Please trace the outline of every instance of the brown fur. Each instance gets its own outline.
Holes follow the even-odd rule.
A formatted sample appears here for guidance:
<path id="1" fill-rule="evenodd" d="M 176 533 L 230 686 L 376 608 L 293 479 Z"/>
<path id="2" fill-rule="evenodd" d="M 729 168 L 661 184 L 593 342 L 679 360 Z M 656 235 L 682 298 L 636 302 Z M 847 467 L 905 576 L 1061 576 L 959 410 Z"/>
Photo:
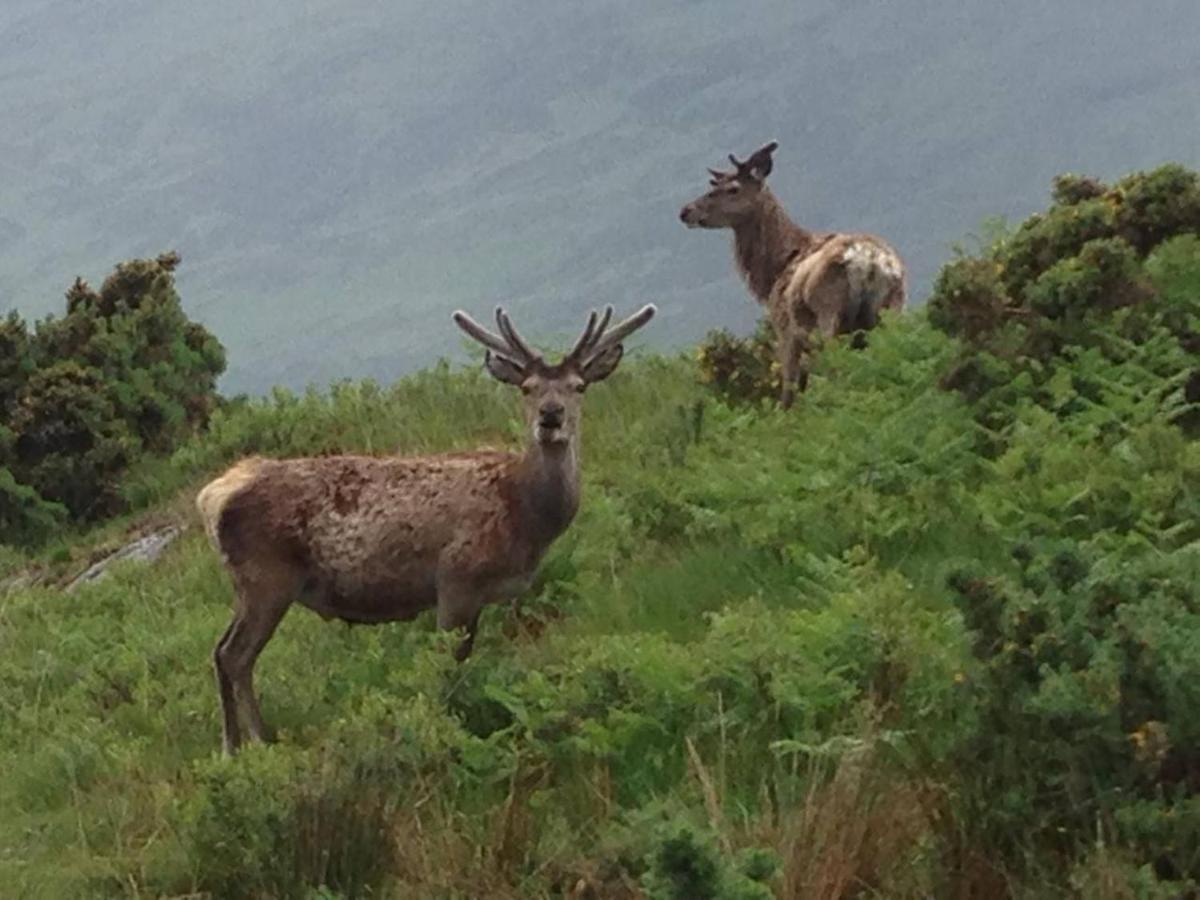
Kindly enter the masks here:
<path id="1" fill-rule="evenodd" d="M 766 307 L 776 333 L 783 378 L 782 404 L 786 407 L 792 404 L 796 384 L 805 381 L 801 361 L 813 351 L 812 332 L 827 340 L 839 334 L 870 331 L 876 324 L 882 309 L 900 310 L 905 302 L 905 267 L 897 251 L 881 238 L 865 233 L 814 233 L 795 224 L 764 182 L 772 167 L 771 155 L 776 147 L 773 141 L 742 163 L 731 156 L 735 172 L 712 172 L 711 190 L 683 208 L 679 218 L 690 227 L 733 229 L 736 266 L 756 299 Z"/>
<path id="2" fill-rule="evenodd" d="M 551 367 L 522 342 L 500 310 L 497 314 L 505 339 L 486 331 L 463 314 L 455 314 L 462 328 L 489 347 L 486 367 L 495 377 L 521 387 L 532 440 L 523 454 L 484 450 L 417 457 L 332 456 L 276 460 L 245 458 L 199 491 L 196 503 L 206 531 L 232 575 L 236 591 L 234 618 L 213 653 L 223 713 L 224 748 L 230 754 L 241 744 L 241 713 L 253 738 L 266 739 L 266 730 L 252 686 L 254 662 L 290 606 L 296 601 L 326 618 L 369 624 L 411 619 L 424 610 L 436 608 L 439 628 L 466 630 L 456 655 L 460 661 L 470 654 L 482 606 L 518 597 L 527 587 L 546 549 L 572 522 L 580 504 L 579 421 L 583 390 L 613 372 L 622 357 L 621 340 L 652 317 L 654 308 L 649 306 L 606 333 L 611 307 L 599 327 L 594 312 L 584 335 L 562 363 Z"/>

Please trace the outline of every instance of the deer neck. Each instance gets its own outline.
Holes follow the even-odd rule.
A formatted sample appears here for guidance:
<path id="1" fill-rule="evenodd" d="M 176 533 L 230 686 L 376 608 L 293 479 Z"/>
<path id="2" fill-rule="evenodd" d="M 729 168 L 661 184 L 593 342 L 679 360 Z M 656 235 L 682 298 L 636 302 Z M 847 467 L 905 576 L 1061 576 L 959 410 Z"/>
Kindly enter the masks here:
<path id="1" fill-rule="evenodd" d="M 752 292 L 762 303 L 767 300 L 776 281 L 793 259 L 808 255 L 814 243 L 814 234 L 794 223 L 768 188 L 762 187 L 759 206 L 754 214 L 734 228 L 734 246 L 738 269 Z"/>
<path id="2" fill-rule="evenodd" d="M 577 512 L 580 501 L 580 481 L 579 438 L 577 434 L 565 442 L 552 444 L 532 443 L 522 458 L 518 470 L 523 512 L 536 541 L 548 543 L 560 535 L 569 525 Z"/>

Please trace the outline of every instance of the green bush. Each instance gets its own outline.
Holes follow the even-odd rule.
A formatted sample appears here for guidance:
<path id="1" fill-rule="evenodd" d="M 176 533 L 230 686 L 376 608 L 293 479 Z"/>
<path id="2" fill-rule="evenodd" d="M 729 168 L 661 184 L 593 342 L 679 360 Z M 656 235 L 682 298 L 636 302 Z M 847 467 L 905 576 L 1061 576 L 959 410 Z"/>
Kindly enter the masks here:
<path id="1" fill-rule="evenodd" d="M 0 324 L 0 410 L 5 424 L 0 430 L 0 471 L 5 472 L 1 517 L 5 527 L 0 540 L 12 544 L 37 543 L 63 524 L 62 509 L 76 522 L 96 521 L 120 511 L 125 503 L 117 482 L 131 463 L 143 455 L 169 451 L 205 424 L 216 402 L 215 380 L 224 369 L 224 351 L 213 336 L 185 316 L 173 283 L 179 256 L 170 252 L 155 259 L 122 262 L 97 292 L 78 278 L 67 294 L 67 314 L 39 322 L 32 334 L 14 313 Z"/>
<path id="2" fill-rule="evenodd" d="M 711 331 L 698 348 L 697 355 L 701 380 L 710 386 L 725 400 L 737 403 L 757 403 L 763 400 L 774 400 L 779 397 L 782 383 L 774 330 L 766 318 L 760 320 L 754 334 L 747 338 L 738 338 L 726 330 Z"/>
<path id="3" fill-rule="evenodd" d="M 1197 313 L 1200 297 L 1194 286 L 1195 239 L 1200 227 L 1200 176 L 1172 163 L 1146 173 L 1135 173 L 1108 187 L 1092 179 L 1064 175 L 1055 181 L 1054 204 L 973 254 L 963 254 L 942 269 L 929 302 L 930 320 L 938 328 L 965 341 L 964 349 L 943 380 L 946 386 L 960 390 L 977 403 L 977 420 L 988 429 L 992 448 L 1001 446 L 994 439 L 1015 421 L 1015 405 L 1030 399 L 1048 408 L 1054 408 L 1052 381 L 1063 376 L 1063 360 L 1094 348 L 1115 364 L 1149 361 L 1142 349 L 1155 331 L 1166 331 L 1176 346 L 1154 342 L 1162 357 L 1152 367 L 1162 377 L 1160 399 L 1165 400 L 1175 387 L 1185 387 L 1184 398 L 1188 403 L 1200 402 L 1200 369 L 1194 362 L 1200 343 Z M 1185 427 L 1194 427 L 1198 419 L 1195 411 L 1178 412 Z"/>

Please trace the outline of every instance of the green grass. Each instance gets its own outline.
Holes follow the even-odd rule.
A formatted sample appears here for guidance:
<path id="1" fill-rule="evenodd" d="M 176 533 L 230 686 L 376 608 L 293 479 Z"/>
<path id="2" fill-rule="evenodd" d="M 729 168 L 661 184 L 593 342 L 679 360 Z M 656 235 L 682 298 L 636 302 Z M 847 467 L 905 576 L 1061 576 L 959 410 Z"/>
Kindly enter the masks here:
<path id="1" fill-rule="evenodd" d="M 38 587 L 0 597 L 0 863 L 0 884 L 19 897 L 116 896 L 561 896 L 582 878 L 607 896 L 661 895 L 687 871 L 703 871 L 712 897 L 813 896 L 837 881 L 833 859 L 881 896 L 940 895 L 968 879 L 954 861 L 991 848 L 963 815 L 976 784 L 962 761 L 985 730 L 990 669 L 975 655 L 950 576 L 969 564 L 1006 578 L 1019 571 L 1011 549 L 1085 482 L 1099 490 L 1139 472 L 1138 504 L 1170 506 L 1167 479 L 1195 491 L 1196 453 L 1152 419 L 1138 441 L 1110 453 L 1070 444 L 1081 466 L 1028 465 L 1029 456 L 1070 438 L 1057 424 L 1039 420 L 998 459 L 979 455 L 970 408 L 935 384 L 957 347 L 914 314 L 878 332 L 867 352 L 831 349 L 798 409 L 725 407 L 705 392 L 689 359 L 637 358 L 587 396 L 584 418 L 584 502 L 579 518 L 548 555 L 525 611 L 542 629 L 513 629 L 506 609 L 487 610 L 473 658 L 456 667 L 428 615 L 408 624 L 351 628 L 293 609 L 260 659 L 256 686 L 280 742 L 222 760 L 210 652 L 229 618 L 230 584 L 196 526 L 153 567 L 128 566 L 71 596 Z M 471 371 L 439 367 L 386 388 L 362 384 L 226 408 L 201 440 L 133 472 L 126 491 L 143 508 L 188 519 L 191 491 L 242 453 L 415 452 L 520 441 L 516 394 Z M 1158 554 L 1175 553 L 1189 535 L 1150 540 Z M 1066 886 L 1071 866 L 1060 864 L 1045 883 Z M 823 847 L 817 868 L 799 849 Z"/>

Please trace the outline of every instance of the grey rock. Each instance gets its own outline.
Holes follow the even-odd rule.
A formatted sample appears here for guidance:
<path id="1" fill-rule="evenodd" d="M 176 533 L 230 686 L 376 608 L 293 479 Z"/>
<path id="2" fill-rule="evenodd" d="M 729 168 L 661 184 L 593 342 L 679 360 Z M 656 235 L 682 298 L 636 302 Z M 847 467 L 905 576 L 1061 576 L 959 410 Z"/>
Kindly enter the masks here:
<path id="1" fill-rule="evenodd" d="M 155 561 L 181 534 L 183 530 L 180 526 L 171 525 L 147 533 L 95 563 L 70 582 L 66 588 L 66 593 L 72 593 L 82 585 L 97 581 L 105 576 L 113 564 L 124 561 L 133 561 L 147 563 Z"/>

